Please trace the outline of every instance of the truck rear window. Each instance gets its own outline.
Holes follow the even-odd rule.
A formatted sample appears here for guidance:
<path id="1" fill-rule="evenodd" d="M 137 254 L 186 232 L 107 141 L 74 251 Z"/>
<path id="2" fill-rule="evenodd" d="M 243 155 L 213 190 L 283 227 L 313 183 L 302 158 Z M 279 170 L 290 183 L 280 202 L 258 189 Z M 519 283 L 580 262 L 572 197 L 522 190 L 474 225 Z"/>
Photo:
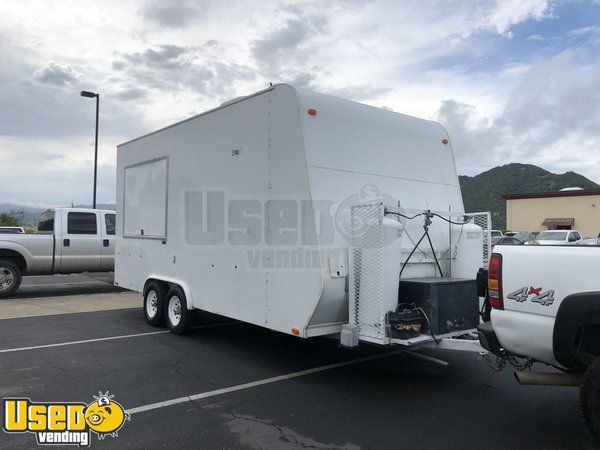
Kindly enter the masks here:
<path id="1" fill-rule="evenodd" d="M 116 225 L 115 227 L 115 222 L 116 218 L 115 214 L 106 214 L 105 217 L 106 231 L 107 235 L 115 235 Z"/>
<path id="2" fill-rule="evenodd" d="M 54 227 L 55 211 L 45 211 L 41 214 L 38 226 L 38 232 L 54 232 Z"/>
<path id="3" fill-rule="evenodd" d="M 94 213 L 72 212 L 68 212 L 68 234 L 97 234 L 97 227 L 96 214 Z"/>
<path id="4" fill-rule="evenodd" d="M 542 232 L 535 238 L 538 240 L 564 241 L 565 240 L 567 236 L 567 232 Z"/>

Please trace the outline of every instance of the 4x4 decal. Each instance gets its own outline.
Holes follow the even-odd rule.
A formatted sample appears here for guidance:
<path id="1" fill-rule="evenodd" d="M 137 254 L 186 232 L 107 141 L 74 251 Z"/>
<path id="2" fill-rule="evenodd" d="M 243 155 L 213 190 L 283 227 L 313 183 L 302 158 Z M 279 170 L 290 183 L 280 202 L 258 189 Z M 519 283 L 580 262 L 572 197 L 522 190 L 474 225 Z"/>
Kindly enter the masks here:
<path id="1" fill-rule="evenodd" d="M 507 295 L 507 299 L 515 300 L 520 303 L 527 301 L 528 299 L 532 302 L 538 303 L 544 306 L 549 306 L 553 304 L 554 300 L 554 290 L 542 291 L 542 287 L 537 288 L 531 287 L 523 287 Z M 530 298 L 530 295 L 534 296 Z"/>

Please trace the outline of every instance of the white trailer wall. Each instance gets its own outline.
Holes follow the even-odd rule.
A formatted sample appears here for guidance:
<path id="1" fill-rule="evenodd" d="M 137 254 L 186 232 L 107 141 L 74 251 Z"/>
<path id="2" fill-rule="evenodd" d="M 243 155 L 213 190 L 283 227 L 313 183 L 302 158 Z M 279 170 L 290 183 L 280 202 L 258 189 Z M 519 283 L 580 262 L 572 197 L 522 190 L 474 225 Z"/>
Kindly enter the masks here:
<path id="1" fill-rule="evenodd" d="M 450 144 L 441 143 L 448 136 L 438 124 L 351 102 L 278 84 L 270 89 L 119 146 L 117 170 L 117 250 L 115 279 L 121 286 L 140 291 L 149 277 L 175 282 L 183 287 L 189 302 L 195 307 L 288 333 L 295 327 L 305 336 L 332 332 L 347 321 L 348 304 L 345 277 L 332 277 L 328 265 L 311 264 L 299 269 L 269 269 L 269 251 L 279 250 L 340 250 L 346 268 L 349 242 L 336 232 L 332 243 L 317 233 L 324 211 L 315 212 L 312 201 L 330 201 L 329 213 L 334 214 L 336 207 L 347 199 L 351 202 L 364 185 L 370 182 L 383 193 L 396 198 L 407 208 L 463 211 L 462 202 Z M 167 223 L 165 240 L 123 236 L 123 217 L 129 214 L 124 208 L 125 167 L 168 157 Z M 204 242 L 208 235 L 198 232 L 209 227 L 200 211 L 210 199 L 220 204 L 219 194 L 228 198 L 259 199 L 261 211 L 255 217 L 262 217 L 265 223 L 261 236 L 230 234 L 231 223 L 215 224 L 212 243 Z M 296 213 L 301 224 L 302 241 L 290 245 L 284 232 L 278 231 L 282 220 L 290 220 L 273 213 L 277 200 L 295 199 L 302 205 Z M 430 231 L 437 249 L 448 249 L 448 225 L 435 224 Z M 406 273 L 411 276 L 432 276 L 435 270 L 431 262 L 422 257 L 424 264 L 410 266 Z M 251 267 L 248 251 L 260 251 L 262 267 Z M 415 239 L 420 237 L 422 222 L 406 224 Z M 237 245 L 237 238 L 245 242 L 259 240 L 257 245 Z M 308 109 L 316 109 L 316 115 L 308 115 Z M 410 252 L 410 242 L 402 243 Z"/>

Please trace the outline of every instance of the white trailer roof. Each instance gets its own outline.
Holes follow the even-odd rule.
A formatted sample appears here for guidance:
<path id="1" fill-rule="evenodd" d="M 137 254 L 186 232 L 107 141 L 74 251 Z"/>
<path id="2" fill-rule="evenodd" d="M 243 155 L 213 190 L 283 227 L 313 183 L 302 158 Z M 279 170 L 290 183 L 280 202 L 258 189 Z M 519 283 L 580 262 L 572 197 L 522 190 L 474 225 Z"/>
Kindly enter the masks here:
<path id="1" fill-rule="evenodd" d="M 270 91 L 286 89 L 293 91 L 301 111 L 302 128 L 313 193 L 317 195 L 329 194 L 330 190 L 324 186 L 326 193 L 313 184 L 321 177 L 327 178 L 333 171 L 347 174 L 346 180 L 352 179 L 352 174 L 359 175 L 362 184 L 375 181 L 385 193 L 397 198 L 408 208 L 464 211 L 458 178 L 449 137 L 442 124 L 332 96 L 294 87 L 287 84 L 276 84 L 258 92 L 231 100 L 217 107 L 121 144 L 117 147 L 125 145 L 232 106 Z M 447 188 L 447 195 L 434 195 L 423 183 Z M 402 180 L 402 194 L 396 189 L 385 189 L 392 184 L 384 180 Z M 317 111 L 315 116 L 306 115 L 309 109 Z"/>

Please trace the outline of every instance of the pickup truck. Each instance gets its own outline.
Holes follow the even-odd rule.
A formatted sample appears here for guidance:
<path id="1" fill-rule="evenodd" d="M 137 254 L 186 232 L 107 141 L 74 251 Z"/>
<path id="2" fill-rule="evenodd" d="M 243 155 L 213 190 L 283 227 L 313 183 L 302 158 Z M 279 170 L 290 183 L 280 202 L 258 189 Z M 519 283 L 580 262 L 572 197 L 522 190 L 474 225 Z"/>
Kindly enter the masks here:
<path id="1" fill-rule="evenodd" d="M 600 446 L 600 283 L 597 272 L 600 262 L 600 247 L 586 246 L 496 246 L 490 260 L 488 278 L 488 299 L 491 310 L 489 320 L 478 327 L 480 343 L 487 350 L 496 355 L 501 369 L 508 362 L 519 369 L 514 375 L 521 384 L 580 386 L 580 405 L 585 425 Z M 555 367 L 559 371 L 549 372 L 527 372 L 535 362 Z"/>
<path id="2" fill-rule="evenodd" d="M 31 234 L 0 234 L 0 297 L 11 295 L 20 286 L 23 275 L 79 273 L 89 271 L 112 271 L 114 267 L 115 211 L 72 208 L 57 208 L 44 211 L 40 217 L 37 233 Z"/>

